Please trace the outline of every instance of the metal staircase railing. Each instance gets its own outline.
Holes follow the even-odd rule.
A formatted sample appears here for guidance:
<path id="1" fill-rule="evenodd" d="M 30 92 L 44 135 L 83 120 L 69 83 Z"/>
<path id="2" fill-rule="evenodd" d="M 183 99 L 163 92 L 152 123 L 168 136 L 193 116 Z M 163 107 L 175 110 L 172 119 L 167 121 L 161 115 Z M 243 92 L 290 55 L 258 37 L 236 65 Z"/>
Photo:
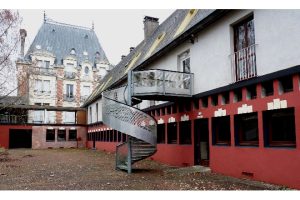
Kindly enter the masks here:
<path id="1" fill-rule="evenodd" d="M 152 155 L 156 152 L 157 128 L 157 124 L 155 119 L 149 115 L 142 111 L 136 108 L 130 106 L 126 104 L 126 98 L 124 97 L 124 93 L 126 97 L 126 86 L 120 88 L 104 92 L 103 95 L 103 123 L 114 129 L 129 135 L 127 141 L 123 143 L 118 145 L 116 149 L 116 168 L 118 169 L 127 170 L 130 174 L 132 169 L 132 164 L 138 161 L 146 158 Z"/>
<path id="2" fill-rule="evenodd" d="M 102 116 L 103 123 L 112 128 L 128 135 L 129 136 L 126 142 L 118 145 L 116 149 L 116 169 L 126 170 L 131 173 L 133 163 L 151 156 L 156 152 L 157 134 L 157 124 L 155 119 L 146 113 L 132 106 L 144 95 L 148 95 L 155 94 L 168 96 L 191 97 L 193 93 L 193 74 L 180 72 L 161 70 L 154 70 L 128 72 L 128 85 L 107 91 L 103 92 Z"/>

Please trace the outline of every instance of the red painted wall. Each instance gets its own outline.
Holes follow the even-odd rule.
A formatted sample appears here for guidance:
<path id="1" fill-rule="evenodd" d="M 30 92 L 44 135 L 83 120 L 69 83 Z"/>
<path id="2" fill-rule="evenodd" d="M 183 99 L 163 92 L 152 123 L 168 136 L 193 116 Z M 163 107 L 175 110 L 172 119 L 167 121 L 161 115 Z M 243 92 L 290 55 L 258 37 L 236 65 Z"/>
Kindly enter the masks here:
<path id="1" fill-rule="evenodd" d="M 243 87 L 243 98 L 241 102 L 233 103 L 234 93 L 230 90 L 230 103 L 225 105 L 221 105 L 221 95 L 218 96 L 219 102 L 217 106 L 212 106 L 210 97 L 208 98 L 208 108 L 201 108 L 201 102 L 199 108 L 187 113 L 178 113 L 170 115 L 160 116 L 155 117 L 157 120 L 162 118 L 166 124 L 169 118 L 174 117 L 178 123 L 182 115 L 187 114 L 192 122 L 192 145 L 166 144 L 158 144 L 157 149 L 157 153 L 150 158 L 167 164 L 179 166 L 194 165 L 194 133 L 193 129 L 194 125 L 193 120 L 198 119 L 200 113 L 202 118 L 209 118 L 209 140 L 210 166 L 212 171 L 236 177 L 245 177 L 241 172 L 253 173 L 253 179 L 277 184 L 285 185 L 294 188 L 300 189 L 300 84 L 300 78 L 298 74 L 293 76 L 293 92 L 279 94 L 279 84 L 277 80 L 273 81 L 274 91 L 273 96 L 261 97 L 262 88 L 260 84 L 256 85 L 257 91 L 257 98 L 252 100 L 246 99 L 247 90 Z M 280 148 L 264 147 L 264 138 L 262 112 L 268 110 L 267 103 L 272 102 L 274 99 L 287 100 L 287 107 L 295 107 L 296 148 Z M 245 147 L 235 146 L 234 133 L 234 115 L 238 114 L 238 109 L 244 104 L 252 107 L 254 112 L 258 112 L 259 147 Z M 212 130 L 211 123 L 214 112 L 221 108 L 226 110 L 226 115 L 230 115 L 231 139 L 231 146 L 218 146 L 212 145 Z M 115 151 L 116 143 L 102 142 L 97 142 L 97 149 L 102 149 Z"/>
<path id="2" fill-rule="evenodd" d="M 9 130 L 12 129 L 32 129 L 32 126 L 20 125 L 1 125 L 0 123 L 0 146 L 5 148 L 9 148 Z"/>

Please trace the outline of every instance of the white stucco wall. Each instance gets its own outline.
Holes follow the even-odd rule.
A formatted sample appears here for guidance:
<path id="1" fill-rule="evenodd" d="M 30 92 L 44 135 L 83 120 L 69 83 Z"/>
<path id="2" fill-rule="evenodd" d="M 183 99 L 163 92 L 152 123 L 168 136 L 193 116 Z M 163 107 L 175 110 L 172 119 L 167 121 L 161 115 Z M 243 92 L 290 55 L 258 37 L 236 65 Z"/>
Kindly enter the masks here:
<path id="1" fill-rule="evenodd" d="M 87 118 L 88 120 L 88 124 L 94 123 L 96 122 L 101 122 L 102 120 L 102 102 L 100 98 L 99 100 L 88 106 L 88 110 L 87 114 L 88 114 Z M 98 121 L 97 120 L 96 109 L 96 105 L 98 102 Z M 91 116 L 90 113 L 90 106 L 92 109 L 92 119 L 89 117 Z"/>

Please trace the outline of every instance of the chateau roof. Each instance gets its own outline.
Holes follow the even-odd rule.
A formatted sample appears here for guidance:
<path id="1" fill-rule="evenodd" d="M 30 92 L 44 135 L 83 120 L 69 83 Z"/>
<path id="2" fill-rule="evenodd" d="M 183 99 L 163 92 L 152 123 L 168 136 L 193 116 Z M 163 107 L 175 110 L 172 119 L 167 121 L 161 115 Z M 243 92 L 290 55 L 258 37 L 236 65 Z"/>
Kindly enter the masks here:
<path id="1" fill-rule="evenodd" d="M 44 21 L 28 51 L 25 56 L 25 60 L 31 60 L 30 55 L 35 52 L 40 51 L 48 52 L 56 57 L 55 63 L 59 65 L 62 64 L 62 59 L 67 56 L 71 55 L 71 51 L 74 50 L 76 58 L 79 63 L 87 59 L 92 63 L 99 62 L 103 62 L 108 63 L 108 60 L 103 50 L 93 29 L 72 25 L 56 22 L 50 19 Z"/>

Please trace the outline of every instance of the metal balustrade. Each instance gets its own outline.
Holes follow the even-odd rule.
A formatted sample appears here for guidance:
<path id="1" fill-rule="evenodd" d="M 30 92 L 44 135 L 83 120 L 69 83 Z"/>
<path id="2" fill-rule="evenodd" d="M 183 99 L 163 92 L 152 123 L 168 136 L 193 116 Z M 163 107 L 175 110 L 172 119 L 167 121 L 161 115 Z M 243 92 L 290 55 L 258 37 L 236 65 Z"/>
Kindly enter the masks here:
<path id="1" fill-rule="evenodd" d="M 52 76 L 56 74 L 56 71 L 52 68 L 35 67 L 34 67 L 29 71 L 33 74 L 36 75 L 41 75 Z"/>
<path id="2" fill-rule="evenodd" d="M 240 50 L 236 52 L 231 55 L 232 71 L 233 82 L 236 82 L 244 80 L 255 77 L 257 76 L 256 59 L 256 44 L 255 44 Z"/>
<path id="3" fill-rule="evenodd" d="M 151 95 L 155 94 L 159 95 L 182 96 L 192 96 L 193 94 L 194 75 L 191 73 L 187 73 L 175 71 L 160 70 L 135 71 L 132 72 L 132 95 L 135 96 Z"/>
<path id="4" fill-rule="evenodd" d="M 70 102 L 74 102 L 75 100 L 75 96 L 74 95 L 70 95 L 64 94 L 63 97 L 64 97 L 64 101 Z"/>

